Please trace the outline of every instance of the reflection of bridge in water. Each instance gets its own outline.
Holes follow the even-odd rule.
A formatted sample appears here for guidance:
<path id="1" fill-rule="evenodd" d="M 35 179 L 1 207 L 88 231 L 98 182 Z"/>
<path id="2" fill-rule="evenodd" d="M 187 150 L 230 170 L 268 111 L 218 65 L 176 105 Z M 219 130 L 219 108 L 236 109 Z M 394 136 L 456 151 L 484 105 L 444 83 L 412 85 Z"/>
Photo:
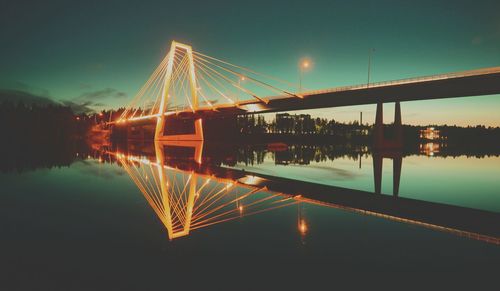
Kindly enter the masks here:
<path id="1" fill-rule="evenodd" d="M 189 235 L 190 231 L 215 224 L 232 220 L 241 217 L 255 214 L 298 203 L 290 197 L 268 193 L 265 187 L 254 187 L 228 179 L 173 167 L 169 165 L 168 159 L 165 155 L 165 145 L 161 143 L 155 143 L 156 159 L 151 160 L 146 157 L 139 157 L 131 155 L 118 154 L 115 156 L 138 187 L 166 228 L 170 239 Z M 196 163 L 201 162 L 202 145 L 188 143 L 184 149 L 194 148 L 194 156 L 192 160 Z"/>
<path id="2" fill-rule="evenodd" d="M 395 153 L 378 154 L 373 156 L 375 187 L 374 192 L 370 192 L 318 184 L 254 173 L 220 166 L 220 159 L 203 153 L 205 145 L 201 142 L 155 142 L 154 146 L 139 146 L 129 143 L 126 148 L 111 152 L 123 166 L 165 226 L 170 239 L 187 235 L 192 230 L 254 214 L 303 202 L 352 211 L 359 213 L 422 226 L 500 245 L 500 229 L 496 226 L 500 219 L 500 214 L 482 210 L 398 197 L 402 160 L 402 156 Z M 393 196 L 375 194 L 381 193 L 382 165 L 382 158 L 389 158 L 393 160 Z M 306 228 L 303 221 L 299 221 L 299 231 Z"/>

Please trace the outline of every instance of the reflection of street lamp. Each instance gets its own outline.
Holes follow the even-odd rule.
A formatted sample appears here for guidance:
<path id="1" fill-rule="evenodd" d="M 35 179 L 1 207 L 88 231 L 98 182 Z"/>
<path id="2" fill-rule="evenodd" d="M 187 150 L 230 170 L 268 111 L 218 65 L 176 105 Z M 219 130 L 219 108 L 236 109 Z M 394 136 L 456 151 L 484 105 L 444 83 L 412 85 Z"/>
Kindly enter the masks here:
<path id="1" fill-rule="evenodd" d="M 299 93 L 302 92 L 302 84 L 303 72 L 308 70 L 311 68 L 312 64 L 311 60 L 304 58 L 305 59 L 301 59 L 299 63 Z"/>
<path id="2" fill-rule="evenodd" d="M 298 203 L 298 209 L 297 224 L 298 230 L 301 236 L 304 237 L 306 234 L 308 230 L 307 224 L 303 216 L 302 209 L 302 203 Z"/>

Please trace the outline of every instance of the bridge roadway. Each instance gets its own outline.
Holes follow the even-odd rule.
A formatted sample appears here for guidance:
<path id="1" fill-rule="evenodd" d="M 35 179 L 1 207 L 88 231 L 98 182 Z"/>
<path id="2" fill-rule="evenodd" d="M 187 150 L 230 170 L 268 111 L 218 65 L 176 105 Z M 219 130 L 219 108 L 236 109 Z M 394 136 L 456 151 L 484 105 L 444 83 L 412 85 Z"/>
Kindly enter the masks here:
<path id="1" fill-rule="evenodd" d="M 257 100 L 242 101 L 237 104 L 220 104 L 213 107 L 206 106 L 200 107 L 194 112 L 189 108 L 178 110 L 175 114 L 188 117 L 204 117 L 226 115 L 236 115 L 254 113 L 265 113 L 347 106 L 394 102 L 399 101 L 410 101 L 465 97 L 500 94 L 500 66 L 482 69 L 407 79 L 341 87 L 323 90 L 303 92 L 301 98 L 293 96 L 275 96 L 263 98 L 264 102 Z M 144 116 L 128 120 L 140 123 L 150 123 L 155 116 Z M 167 112 L 166 116 L 175 112 Z"/>
<path id="2" fill-rule="evenodd" d="M 371 192 L 314 183 L 250 172 L 221 166 L 220 161 L 228 159 L 205 154 L 200 165 L 192 159 L 187 159 L 176 154 L 168 154 L 169 148 L 174 150 L 177 146 L 170 147 L 167 142 L 164 149 L 166 167 L 167 166 L 189 173 L 194 172 L 201 175 L 207 175 L 222 179 L 235 181 L 243 185 L 254 187 L 265 187 L 270 191 L 307 202 L 385 218 L 406 223 L 414 224 L 467 237 L 500 245 L 500 213 L 458 206 L 379 194 Z M 129 146 L 120 152 L 140 156 L 145 156 L 152 161 L 157 161 L 153 148 L 144 145 L 132 148 Z"/>
<path id="3" fill-rule="evenodd" d="M 247 112 L 261 113 L 311 109 L 358 105 L 394 102 L 399 101 L 410 101 L 474 96 L 500 94 L 500 67 L 425 77 L 351 86 L 341 87 L 318 91 L 303 92 L 303 98 L 288 96 L 279 96 L 267 98 L 268 103 L 253 101 L 243 102 L 237 106 L 221 107 L 217 108 L 221 113 L 227 111 L 233 114 L 241 114 Z M 209 108 L 203 108 L 203 110 L 214 111 Z"/>

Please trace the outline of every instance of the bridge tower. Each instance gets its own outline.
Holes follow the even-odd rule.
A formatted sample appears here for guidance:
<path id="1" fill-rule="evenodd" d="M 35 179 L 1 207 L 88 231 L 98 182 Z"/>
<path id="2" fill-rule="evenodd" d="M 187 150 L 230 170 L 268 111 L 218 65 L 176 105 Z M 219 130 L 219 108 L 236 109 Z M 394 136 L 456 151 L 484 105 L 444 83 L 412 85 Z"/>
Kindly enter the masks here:
<path id="1" fill-rule="evenodd" d="M 189 86 L 192 100 L 190 104 L 194 113 L 198 108 L 198 98 L 195 69 L 193 55 L 192 47 L 188 45 L 172 41 L 170 50 L 168 56 L 168 60 L 165 74 L 163 91 L 161 96 L 155 132 L 155 140 L 178 141 L 203 141 L 203 137 L 202 118 L 196 118 L 191 121 L 194 123 L 194 133 L 165 135 L 165 130 L 167 118 L 165 114 L 167 110 L 167 105 L 170 98 L 171 86 L 174 81 L 173 78 L 175 56 L 181 52 L 184 51 L 188 61 L 188 66 Z"/>

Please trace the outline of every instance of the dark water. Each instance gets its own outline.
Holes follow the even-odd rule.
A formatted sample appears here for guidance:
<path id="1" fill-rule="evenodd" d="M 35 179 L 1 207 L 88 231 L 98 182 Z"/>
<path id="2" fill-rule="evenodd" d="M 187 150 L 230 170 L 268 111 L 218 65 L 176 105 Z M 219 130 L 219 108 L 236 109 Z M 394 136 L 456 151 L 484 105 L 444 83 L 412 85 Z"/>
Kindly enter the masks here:
<path id="1" fill-rule="evenodd" d="M 382 171 L 373 170 L 378 158 L 366 149 L 336 150 L 332 147 L 294 146 L 228 147 L 196 145 L 101 147 L 92 149 L 55 151 L 53 164 L 48 157 L 37 163 L 34 159 L 12 164 L 13 157 L 23 157 L 22 153 L 13 152 L 0 177 L 2 188 L 0 209 L 1 251 L 0 290 L 174 290 L 223 287 L 238 290 L 266 290 L 272 286 L 290 289 L 319 289 L 343 281 L 355 285 L 368 283 L 363 278 L 392 278 L 389 283 L 402 278 L 424 281 L 430 279 L 475 280 L 479 287 L 500 270 L 500 249 L 498 243 L 500 203 L 500 157 L 496 155 L 474 157 L 463 154 L 445 157 L 438 151 L 430 151 L 424 147 L 422 153 L 386 154 L 378 156 L 383 162 Z M 442 226 L 439 221 L 402 220 L 397 217 L 345 208 L 329 200 L 330 190 L 308 196 L 308 184 L 285 182 L 305 194 L 278 192 L 262 187 L 260 174 L 362 191 L 353 195 L 376 195 L 398 201 L 408 199 L 483 211 L 489 218 L 488 233 L 481 233 L 483 228 L 462 230 Z M 346 191 L 335 187 L 330 196 L 341 195 Z M 380 191 L 376 190 L 377 174 L 381 176 Z M 56 158 L 58 152 L 72 157 L 64 159 Z M 414 210 L 425 217 L 427 208 Z M 395 191 L 393 180 L 398 175 L 400 180 Z M 392 167 L 399 158 L 402 167 Z"/>

